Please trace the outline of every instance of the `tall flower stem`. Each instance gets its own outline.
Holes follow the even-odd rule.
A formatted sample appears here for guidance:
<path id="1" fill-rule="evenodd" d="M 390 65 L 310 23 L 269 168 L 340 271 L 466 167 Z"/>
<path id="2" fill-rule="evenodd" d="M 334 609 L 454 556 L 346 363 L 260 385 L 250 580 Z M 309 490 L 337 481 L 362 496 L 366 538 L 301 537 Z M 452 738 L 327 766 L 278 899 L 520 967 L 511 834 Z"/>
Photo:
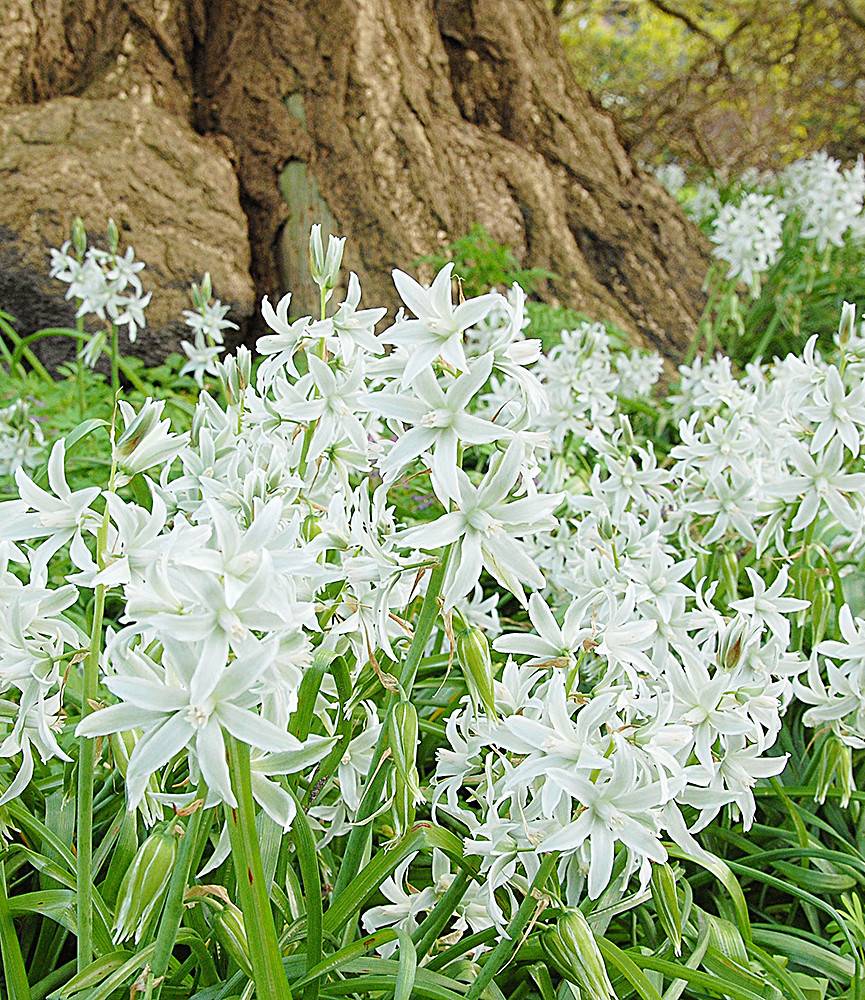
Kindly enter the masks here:
<path id="1" fill-rule="evenodd" d="M 524 931 L 536 911 L 539 901 L 535 894 L 537 890 L 542 890 L 547 880 L 554 870 L 559 856 L 552 852 L 544 858 L 536 875 L 511 922 L 508 926 L 507 933 L 498 943 L 486 959 L 480 972 L 465 994 L 466 1000 L 477 1000 L 508 960 L 519 945 Z"/>
<path id="2" fill-rule="evenodd" d="M 93 919 L 92 891 L 93 885 L 92 856 L 93 812 L 93 787 L 96 741 L 88 737 L 79 737 L 79 761 L 77 786 L 76 859 L 77 891 L 77 967 L 80 972 L 91 962 L 93 955 L 92 941 Z M 89 650 L 84 664 L 81 717 L 85 718 L 91 712 L 91 702 L 95 699 L 98 689 L 98 674 L 105 601 L 105 586 L 99 585 L 95 588 L 93 618 L 91 626 Z"/>
<path id="3" fill-rule="evenodd" d="M 83 735 L 79 739 L 79 755 L 77 784 L 76 841 L 77 969 L 81 972 L 93 959 L 93 796 L 96 741 Z M 88 652 L 84 663 L 82 685 L 81 716 L 83 720 L 92 710 L 92 703 L 98 694 L 99 663 L 102 647 L 106 587 L 98 583 L 94 590 L 94 600 Z M 109 523 L 109 514 L 107 505 L 96 537 L 96 563 L 101 570 L 104 565 Z M 115 488 L 116 465 L 112 464 L 107 491 L 113 492 Z M 112 418 L 112 445 L 115 437 Z"/>
<path id="4" fill-rule="evenodd" d="M 116 398 L 120 388 L 119 373 L 119 340 L 118 331 L 116 325 L 112 323 L 111 328 L 111 380 L 113 396 Z"/>
<path id="5" fill-rule="evenodd" d="M 21 949 L 10 911 L 6 883 L 4 861 L 0 860 L 0 954 L 2 954 L 2 965 L 6 987 L 9 995 L 17 1000 L 30 1000 L 31 994 Z"/>
<path id="6" fill-rule="evenodd" d="M 398 699 L 397 693 L 391 693 L 387 702 L 385 717 L 368 772 L 368 777 L 363 796 L 359 805 L 357 819 L 348 837 L 345 853 L 334 888 L 334 898 L 347 887 L 360 869 L 368 838 L 371 834 L 371 826 L 365 822 L 379 806 L 387 769 L 380 767 L 386 744 L 387 720 Z M 447 547 L 442 552 L 439 561 L 431 575 L 418 617 L 412 642 L 401 668 L 398 680 L 404 697 L 409 698 L 418 669 L 439 612 L 439 601 L 444 583 L 452 547 Z"/>
<path id="7" fill-rule="evenodd" d="M 205 813 L 206 787 L 202 781 L 196 794 L 197 808 L 190 815 L 183 833 L 177 858 L 170 879 L 165 902 L 155 942 L 155 950 L 151 967 L 154 979 L 154 998 L 159 998 L 182 918 L 184 894 L 192 871 L 197 869 L 200 858 L 200 849 L 203 845 L 202 830 L 211 823 L 212 812 Z"/>
<path id="8" fill-rule="evenodd" d="M 257 997 L 269 1000 L 291 1000 L 292 995 L 284 970 L 270 902 L 265 881 L 255 822 L 255 808 L 253 798 L 249 747 L 230 736 L 228 741 L 229 767 L 232 788 L 238 804 L 236 809 L 226 807 L 226 814 L 239 895 L 249 947 Z"/>

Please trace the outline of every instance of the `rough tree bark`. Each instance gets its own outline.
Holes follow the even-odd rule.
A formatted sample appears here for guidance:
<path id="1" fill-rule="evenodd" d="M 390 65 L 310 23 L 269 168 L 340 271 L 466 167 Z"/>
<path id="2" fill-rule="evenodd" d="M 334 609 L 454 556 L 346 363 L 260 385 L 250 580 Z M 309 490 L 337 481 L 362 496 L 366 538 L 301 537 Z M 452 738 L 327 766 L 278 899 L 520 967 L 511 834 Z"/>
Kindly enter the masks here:
<path id="1" fill-rule="evenodd" d="M 394 302 L 389 273 L 479 223 L 514 248 L 523 263 L 556 273 L 543 294 L 620 325 L 674 358 L 687 342 L 699 304 L 705 262 L 697 237 L 672 200 L 628 159 L 609 120 L 575 84 L 542 0 L 10 0 L 0 10 L 0 58 L 7 71 L 0 83 L 0 131 L 7 142 L 0 154 L 0 267 L 21 276 L 43 266 L 44 244 L 58 240 L 77 206 L 72 198 L 61 206 L 35 203 L 26 147 L 39 142 L 41 117 L 56 119 L 58 100 L 76 105 L 74 113 L 92 123 L 125 107 L 124 152 L 116 157 L 112 186 L 98 170 L 86 221 L 95 230 L 113 213 L 136 246 L 163 229 L 155 277 L 173 309 L 186 281 L 211 265 L 218 293 L 234 303 L 242 319 L 252 315 L 255 296 L 292 287 L 301 306 L 311 301 L 305 277 L 305 236 L 312 221 L 349 236 L 346 264 L 359 272 L 368 301 Z M 121 190 L 127 157 L 151 157 L 164 195 L 191 202 L 185 238 L 165 211 L 155 222 L 141 191 L 151 167 L 134 171 L 136 188 Z M 79 186 L 88 184 L 88 155 L 74 159 Z M 71 136 L 57 128 L 45 131 L 61 153 Z M 213 196 L 223 198 L 224 226 L 212 220 Z M 16 191 L 23 186 L 31 192 L 24 210 L 16 208 Z M 177 139 L 147 138 L 152 128 Z"/>

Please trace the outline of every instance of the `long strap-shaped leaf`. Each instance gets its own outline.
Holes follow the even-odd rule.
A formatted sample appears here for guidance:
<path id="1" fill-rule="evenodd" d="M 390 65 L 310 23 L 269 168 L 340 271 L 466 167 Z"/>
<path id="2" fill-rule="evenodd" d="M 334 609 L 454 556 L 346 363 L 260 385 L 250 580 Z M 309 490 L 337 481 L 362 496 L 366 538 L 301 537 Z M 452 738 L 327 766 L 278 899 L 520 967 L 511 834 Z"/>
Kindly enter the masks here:
<path id="1" fill-rule="evenodd" d="M 343 891 L 338 894 L 324 915 L 323 922 L 324 931 L 329 934 L 336 934 L 354 913 L 358 911 L 406 856 L 421 850 L 440 849 L 461 867 L 474 871 L 474 867 L 463 857 L 462 845 L 459 839 L 449 831 L 428 822 L 422 822 L 414 825 L 391 847 L 378 852 Z"/>
<path id="2" fill-rule="evenodd" d="M 4 862 L 0 860 L 0 951 L 6 988 L 10 995 L 18 1000 L 30 1000 L 31 995 L 26 970 L 11 914 L 7 894 Z"/>

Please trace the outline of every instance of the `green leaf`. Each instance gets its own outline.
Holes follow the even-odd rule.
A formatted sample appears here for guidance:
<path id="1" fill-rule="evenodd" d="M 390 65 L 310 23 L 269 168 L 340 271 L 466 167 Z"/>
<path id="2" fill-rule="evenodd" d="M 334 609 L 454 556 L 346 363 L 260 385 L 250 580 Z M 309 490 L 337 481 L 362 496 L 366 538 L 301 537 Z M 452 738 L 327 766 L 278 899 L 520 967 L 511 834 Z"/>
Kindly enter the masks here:
<path id="1" fill-rule="evenodd" d="M 417 955 L 413 941 L 407 931 L 400 929 L 398 933 L 398 943 L 399 967 L 394 994 L 394 1000 L 411 1000 L 417 973 Z"/>

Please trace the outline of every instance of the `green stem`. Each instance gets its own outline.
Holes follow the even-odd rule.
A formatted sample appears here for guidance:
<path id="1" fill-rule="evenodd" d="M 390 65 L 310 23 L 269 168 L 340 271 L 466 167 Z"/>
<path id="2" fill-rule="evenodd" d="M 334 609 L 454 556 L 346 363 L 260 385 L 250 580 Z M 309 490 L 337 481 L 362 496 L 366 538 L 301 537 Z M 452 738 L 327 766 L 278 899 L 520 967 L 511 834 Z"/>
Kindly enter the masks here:
<path id="1" fill-rule="evenodd" d="M 165 902 L 155 942 L 155 950 L 152 965 L 155 987 L 154 997 L 159 998 L 182 919 L 184 897 L 191 871 L 197 866 L 204 843 L 201 833 L 205 818 L 204 802 L 206 797 L 206 787 L 202 781 L 196 793 L 196 799 L 201 804 L 189 817 L 181 840 L 178 855 L 170 879 Z M 212 820 L 212 812 L 207 812 L 207 825 Z"/>
<path id="2" fill-rule="evenodd" d="M 2 964 L 7 993 L 16 1000 L 30 1000 L 31 995 L 25 967 L 9 906 L 5 875 L 5 864 L 0 860 L 0 952 L 2 952 Z"/>
<path id="3" fill-rule="evenodd" d="M 93 795 L 96 743 L 94 739 L 82 735 L 79 739 L 79 761 L 77 781 L 76 852 L 77 963 L 80 972 L 92 961 L 93 952 Z M 82 684 L 81 720 L 91 713 L 91 702 L 97 697 L 106 589 L 104 584 L 97 584 L 94 593 L 94 606 L 88 652 L 84 664 Z M 106 506 L 96 539 L 96 561 L 101 570 L 104 565 L 109 523 L 109 512 Z M 116 467 L 112 462 L 108 486 L 108 492 L 114 492 Z M 112 420 L 112 442 L 114 437 Z"/>
<path id="4" fill-rule="evenodd" d="M 111 380 L 113 396 L 116 398 L 120 388 L 119 373 L 119 339 L 116 325 L 112 324 L 111 329 Z"/>
<path id="5" fill-rule="evenodd" d="M 387 720 L 398 698 L 393 692 L 388 699 L 384 720 L 368 773 L 366 788 L 358 809 L 357 820 L 349 835 L 343 860 L 334 889 L 334 897 L 344 890 L 360 870 L 367 841 L 371 833 L 370 824 L 366 822 L 380 805 L 381 792 L 386 776 L 386 768 L 380 766 L 387 738 Z M 443 550 L 440 561 L 432 572 L 419 615 L 411 645 L 400 672 L 399 681 L 404 697 L 409 699 L 419 664 L 425 650 L 439 611 L 439 601 L 452 549 L 448 547 Z"/>
<path id="6" fill-rule="evenodd" d="M 270 903 L 265 881 L 255 822 L 255 808 L 252 792 L 250 756 L 249 747 L 229 736 L 228 744 L 231 785 L 237 801 L 237 808 L 226 807 L 226 812 L 237 884 L 248 942 L 257 995 L 260 1000 L 291 1000 L 291 992 L 284 971 Z"/>
<path id="7" fill-rule="evenodd" d="M 78 395 L 79 415 L 79 420 L 84 421 L 86 414 L 86 404 L 84 364 L 82 360 L 78 358 L 76 364 L 76 375 Z M 76 329 L 83 338 L 84 334 L 84 328 L 83 317 L 76 318 Z"/>
<path id="8" fill-rule="evenodd" d="M 306 948 L 307 960 L 305 972 L 307 973 L 322 960 L 322 891 L 319 864 L 315 841 L 306 816 L 296 796 L 292 794 L 298 809 L 292 828 L 292 834 L 298 859 L 306 901 Z M 304 988 L 304 1000 L 318 1000 L 320 980 L 316 978 Z"/>
<path id="9" fill-rule="evenodd" d="M 538 901 L 535 895 L 536 890 L 542 889 L 555 867 L 558 859 L 557 853 L 551 853 L 545 857 L 530 887 L 508 927 L 507 936 L 502 938 L 487 958 L 478 976 L 465 994 L 465 1000 L 477 1000 L 519 945 L 523 932 L 537 909 Z"/>
<path id="10" fill-rule="evenodd" d="M 411 936 L 416 948 L 417 957 L 419 961 L 429 953 L 464 896 L 469 886 L 471 879 L 469 875 L 464 869 L 460 869 L 448 888 L 440 898 L 433 909 L 419 925 Z"/>
<path id="11" fill-rule="evenodd" d="M 77 789 L 76 843 L 77 909 L 77 966 L 80 973 L 93 959 L 93 873 L 92 869 L 93 793 L 96 741 L 83 735 L 79 740 L 79 759 Z M 91 701 L 95 699 L 98 689 L 98 675 L 105 601 L 105 586 L 99 584 L 95 589 L 93 616 L 88 654 L 84 665 L 81 716 L 82 720 L 91 712 Z"/>

